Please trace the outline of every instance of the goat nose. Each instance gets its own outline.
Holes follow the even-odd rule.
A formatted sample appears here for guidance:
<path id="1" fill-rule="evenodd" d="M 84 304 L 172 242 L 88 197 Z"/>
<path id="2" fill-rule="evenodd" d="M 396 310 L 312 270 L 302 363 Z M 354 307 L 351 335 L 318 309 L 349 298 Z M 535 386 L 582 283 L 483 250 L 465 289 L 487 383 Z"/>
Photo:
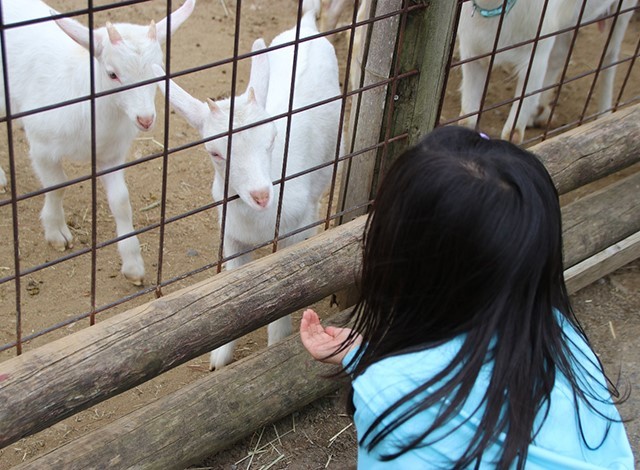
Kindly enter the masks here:
<path id="1" fill-rule="evenodd" d="M 268 189 L 263 189 L 261 190 L 251 191 L 250 194 L 254 201 L 261 207 L 266 207 L 269 202 L 269 193 Z"/>
<path id="2" fill-rule="evenodd" d="M 154 117 L 152 116 L 137 116 L 137 121 L 141 128 L 145 130 L 148 130 L 152 126 L 154 121 Z"/>

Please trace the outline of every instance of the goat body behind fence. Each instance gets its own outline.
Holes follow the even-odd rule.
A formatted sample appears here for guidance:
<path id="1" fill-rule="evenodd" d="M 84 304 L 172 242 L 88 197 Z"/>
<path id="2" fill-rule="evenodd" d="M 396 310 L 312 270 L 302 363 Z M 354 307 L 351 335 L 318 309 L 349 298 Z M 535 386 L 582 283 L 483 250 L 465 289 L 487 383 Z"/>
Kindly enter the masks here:
<path id="1" fill-rule="evenodd" d="M 497 45 L 498 49 L 508 48 L 494 55 L 494 64 L 511 66 L 517 75 L 516 98 L 521 95 L 526 83 L 525 96 L 520 106 L 518 99 L 514 102 L 502 131 L 502 137 L 518 143 L 523 141 L 526 126 L 542 126 L 547 124 L 556 91 L 555 87 L 568 57 L 573 30 L 555 35 L 558 31 L 576 27 L 585 1 L 581 23 L 595 20 L 615 11 L 620 3 L 622 12 L 637 5 L 637 0 L 547 0 L 522 0 L 514 2 L 504 16 Z M 461 115 L 472 115 L 465 118 L 464 124 L 471 127 L 476 126 L 489 69 L 489 58 L 468 60 L 491 53 L 498 33 L 499 15 L 482 15 L 474 1 L 463 3 L 458 31 L 461 58 L 464 62 L 462 66 L 461 103 Z M 598 112 L 603 113 L 611 109 L 613 83 L 616 67 L 606 67 L 617 61 L 622 41 L 633 11 L 620 15 L 614 22 L 610 41 L 605 54 L 599 87 Z M 502 0 L 482 2 L 483 11 L 501 11 Z M 536 43 L 534 54 L 532 42 L 513 48 L 509 47 L 535 39 L 541 22 L 540 36 L 547 36 Z M 533 62 L 527 79 L 529 61 Z M 551 89 L 538 92 L 547 87 Z"/>
<path id="2" fill-rule="evenodd" d="M 51 22 L 45 19 L 57 13 L 40 0 L 1 0 L 5 32 L 6 62 L 11 114 L 30 112 L 41 108 L 134 84 L 154 77 L 151 65 L 164 62 L 161 46 L 167 35 L 167 19 L 146 26 L 127 24 L 110 25 L 92 31 L 71 18 L 61 18 Z M 96 171 L 105 171 L 124 163 L 130 146 L 139 130 L 146 131 L 153 126 L 155 119 L 155 84 L 148 84 L 95 98 L 95 119 L 92 119 L 91 103 L 89 99 L 76 103 L 26 115 L 21 119 L 30 147 L 30 155 L 34 170 L 44 188 L 62 184 L 67 180 L 62 164 L 63 158 L 86 161 L 92 158 L 92 126 L 95 126 Z M 45 192 L 45 202 L 41 214 L 46 240 L 56 249 L 62 251 L 73 246 L 73 237 L 66 223 L 62 202 L 64 187 Z M 100 178 L 105 189 L 111 211 L 115 219 L 118 238 L 133 231 L 132 210 L 122 169 L 103 174 Z M 131 236 L 118 242 L 124 276 L 137 286 L 142 283 L 145 270 L 137 237 Z M 196 0 L 186 0 L 184 4 L 171 15 L 171 34 L 191 15 Z M 39 18 L 44 21 L 15 27 L 9 25 Z M 0 112 L 6 115 L 5 93 L 0 98 Z M 90 60 L 93 60 L 94 83 L 91 87 Z"/>
<path id="3" fill-rule="evenodd" d="M 334 101 L 299 112 L 295 110 L 329 98 L 337 98 L 340 94 L 337 58 L 333 47 L 325 37 L 298 43 L 295 65 L 295 81 L 292 107 L 294 114 L 231 134 L 231 151 L 228 155 L 228 135 L 206 142 L 205 147 L 211 156 L 215 169 L 212 194 L 215 201 L 225 201 L 225 176 L 228 172 L 228 196 L 240 196 L 227 203 L 223 248 L 227 270 L 250 261 L 252 247 L 274 240 L 276 233 L 287 236 L 279 239 L 279 246 L 285 247 L 302 240 L 315 233 L 315 229 L 309 228 L 293 233 L 316 222 L 321 198 L 329 183 L 337 147 L 341 101 Z M 235 129 L 288 112 L 294 65 L 294 45 L 253 55 L 249 84 L 246 92 L 234 99 L 233 125 Z M 230 100 L 204 103 L 194 98 L 171 81 L 169 94 L 171 103 L 204 138 L 229 133 Z M 286 317 L 269 324 L 269 344 L 273 344 L 291 333 L 291 319 Z M 232 341 L 211 353 L 211 369 L 219 368 L 231 362 L 234 346 Z M 301 39 L 318 33 L 313 10 L 303 15 L 299 35 Z M 276 36 L 271 47 L 296 41 L 296 27 Z M 266 47 L 264 40 L 258 39 L 253 46 L 254 53 Z M 287 151 L 287 119 L 291 119 Z M 285 174 L 285 182 L 274 184 Z M 222 222 L 223 208 L 220 204 L 219 213 Z M 284 183 L 282 202 L 279 195 Z M 281 220 L 277 227 L 278 211 Z M 156 68 L 159 77 L 164 74 Z"/>

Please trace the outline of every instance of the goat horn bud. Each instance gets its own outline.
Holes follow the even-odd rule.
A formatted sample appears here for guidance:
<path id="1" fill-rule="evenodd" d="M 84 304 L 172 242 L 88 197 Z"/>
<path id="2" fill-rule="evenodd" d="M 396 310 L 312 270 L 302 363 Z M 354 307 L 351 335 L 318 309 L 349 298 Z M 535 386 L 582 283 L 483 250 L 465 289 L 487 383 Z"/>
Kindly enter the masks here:
<path id="1" fill-rule="evenodd" d="M 257 102 L 255 94 L 255 91 L 253 87 L 249 87 L 247 91 L 248 98 L 247 96 L 248 103 L 252 104 L 256 104 Z"/>
<path id="2" fill-rule="evenodd" d="M 209 108 L 211 112 L 216 113 L 220 112 L 220 109 L 218 105 L 212 99 L 208 98 L 207 99 L 207 103 Z"/>

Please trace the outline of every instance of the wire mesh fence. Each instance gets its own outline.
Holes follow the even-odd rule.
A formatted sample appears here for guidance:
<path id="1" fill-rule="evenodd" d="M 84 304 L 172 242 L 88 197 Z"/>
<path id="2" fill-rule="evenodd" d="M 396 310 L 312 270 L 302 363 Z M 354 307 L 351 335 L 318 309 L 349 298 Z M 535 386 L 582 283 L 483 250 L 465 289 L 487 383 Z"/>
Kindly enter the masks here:
<path id="1" fill-rule="evenodd" d="M 510 2 L 462 2 L 460 26 L 458 32 L 460 48 L 452 64 L 453 83 L 459 81 L 462 98 L 453 94 L 454 88 L 450 82 L 448 100 L 462 99 L 460 116 L 448 115 L 441 120 L 442 125 L 457 122 L 490 130 L 492 134 L 527 144 L 535 143 L 630 104 L 638 103 L 639 91 L 636 80 L 632 79 L 640 46 L 637 15 L 633 16 L 638 7 L 636 0 L 558 2 L 543 0 L 528 2 Z"/>
<path id="2" fill-rule="evenodd" d="M 426 71 L 398 60 L 416 41 L 408 32 L 413 18 L 429 8 L 430 3 L 396 0 L 309 2 L 324 7 L 318 21 L 319 33 L 303 34 L 303 2 L 294 0 L 199 0 L 192 14 L 171 34 L 176 18 L 169 15 L 189 3 L 176 0 L 134 0 L 128 1 L 50 0 L 38 18 L 23 0 L 3 0 L 0 31 L 5 110 L 0 119 L 0 166 L 6 171 L 6 191 L 0 197 L 0 360 L 4 360 L 222 271 L 225 264 L 237 265 L 366 212 L 371 204 L 377 183 L 394 151 L 394 144 L 410 145 L 413 129 L 391 128 L 395 108 L 407 100 L 403 85 L 422 76 Z M 455 3 L 455 24 L 485 26 L 487 36 L 476 50 L 465 51 L 459 46 L 441 53 L 439 60 L 447 63 L 444 93 L 421 105 L 427 113 L 436 108 L 440 126 L 464 123 L 495 137 L 517 138 L 513 126 L 504 128 L 512 108 L 516 123 L 527 98 L 547 96 L 549 105 L 537 122 L 520 136 L 526 146 L 596 118 L 606 112 L 639 102 L 640 82 L 637 71 L 640 26 L 637 1 L 574 1 L 569 20 L 551 27 L 541 18 L 552 18 L 558 3 L 551 0 L 460 0 Z M 316 92 L 305 104 L 292 99 L 297 86 L 288 76 L 276 77 L 285 103 L 280 111 L 239 122 L 252 84 L 252 62 L 286 49 L 292 56 L 291 70 L 307 68 L 303 48 L 326 37 L 336 47 L 339 87 L 324 96 Z M 262 186 L 242 196 L 230 170 L 243 150 L 243 135 L 262 131 L 271 122 L 282 137 L 279 161 L 270 178 L 274 190 L 266 202 Z M 41 52 L 30 56 L 16 47 L 18 32 L 45 25 L 61 39 L 70 36 L 51 20 L 69 18 L 103 33 L 66 41 L 70 56 L 78 59 L 75 74 L 84 78 L 82 87 L 58 70 L 59 63 L 71 63 L 69 56 L 55 55 L 47 40 L 36 43 Z M 89 59 L 107 40 L 113 47 L 125 45 L 133 55 L 138 49 L 121 23 L 137 24 L 145 42 L 159 41 L 163 68 L 159 74 L 151 67 L 131 78 L 122 70 L 106 67 L 107 58 Z M 326 159 L 297 168 L 290 165 L 316 149 L 312 138 L 305 139 L 302 153 L 294 144 L 297 119 L 330 106 L 336 137 L 327 139 Z M 41 212 L 45 195 L 64 188 L 64 220 L 71 236 L 55 249 L 45 237 Z M 31 116 L 44 116 L 47 130 L 41 161 L 53 160 L 61 151 L 85 144 L 82 156 L 64 154 L 65 181 L 50 181 L 36 167 L 33 148 L 41 129 L 28 121 Z M 151 113 L 121 114 L 118 120 L 105 120 L 105 102 L 126 95 L 125 102 L 149 87 L 155 91 L 153 125 L 145 132 Z M 179 95 L 169 85 L 169 78 L 201 104 L 207 116 L 223 113 L 214 130 L 190 123 L 172 99 Z M 564 45 L 553 80 L 530 86 L 542 50 L 560 34 Z M 287 222 L 296 201 L 287 191 L 302 191 L 319 179 L 324 181 L 318 211 L 312 204 L 309 218 Z M 253 225 L 244 230 L 252 242 L 234 244 L 234 210 L 240 206 L 257 221 L 265 204 L 274 214 L 261 236 Z M 107 180 L 125 172 L 133 224 L 117 231 L 119 199 L 110 200 Z M 482 62 L 477 105 L 461 111 L 461 89 L 465 66 Z M 145 276 L 123 276 L 121 242 L 137 238 Z M 161 386 L 171 390 L 194 378 L 186 374 L 135 391 L 157 399 Z M 29 87 L 55 90 L 40 101 L 26 105 L 11 94 Z M 616 70 L 608 107 L 598 107 L 599 86 L 607 70 Z M 530 8 L 523 37 L 502 36 L 524 7 Z M 73 132 L 64 131 L 69 114 L 53 112 L 83 106 Z M 617 40 L 620 33 L 619 56 L 611 63 L 604 52 Z M 272 46 L 271 41 L 281 32 L 292 29 L 292 40 Z M 103 160 L 129 139 L 120 159 Z M 113 131 L 116 121 L 128 123 L 125 137 Z M 263 37 L 268 48 L 251 50 L 255 39 Z M 261 154 L 269 153 L 271 141 L 265 137 Z M 611 26 L 629 20 L 622 34 Z M 220 193 L 212 194 L 212 182 L 218 176 Z M 208 367 L 190 364 L 191 370 L 206 373 Z M 115 415 L 129 404 L 105 409 Z M 527 85 L 517 87 L 518 71 Z M 18 74 L 15 63 L 31 72 Z M 355 163 L 366 161 L 367 174 Z M 253 86 L 256 101 L 260 101 L 259 87 Z M 106 28 L 107 22 L 115 24 L 115 33 Z M 11 4 L 21 12 L 11 17 Z M 320 121 L 314 120 L 314 131 L 321 129 Z M 227 158 L 226 167 L 215 160 Z"/>
<path id="3" fill-rule="evenodd" d="M 6 193 L 0 195 L 0 352 L 7 358 L 220 271 L 226 262 L 236 265 L 255 255 L 271 252 L 368 209 L 388 144 L 408 139 L 408 134 L 388 132 L 398 83 L 415 77 L 421 71 L 401 68 L 393 53 L 412 45 L 403 32 L 410 16 L 429 5 L 415 2 L 308 2 L 324 6 L 319 32 L 302 38 L 303 1 L 199 1 L 190 17 L 178 20 L 170 14 L 180 9 L 183 2 L 160 0 L 113 2 L 50 0 L 47 4 L 56 11 L 35 14 L 6 0 L 2 3 L 2 55 L 5 102 L 0 163 L 7 175 Z M 458 47 L 451 58 L 446 93 L 436 102 L 423 105 L 441 109 L 440 125 L 463 122 L 496 137 L 502 135 L 531 144 L 640 99 L 636 60 L 640 43 L 636 1 L 577 2 L 567 21 L 552 21 L 557 2 L 548 2 L 458 1 L 459 33 L 477 48 Z M 326 36 L 337 48 L 339 90 L 300 105 L 292 99 L 296 83 L 277 83 L 288 103 L 283 111 L 241 126 L 236 123 L 245 103 L 253 59 L 282 50 L 290 50 L 296 67 L 299 49 Z M 248 242 L 240 244 L 227 232 L 242 233 L 228 211 L 242 204 L 256 219 L 264 208 L 250 195 L 259 207 L 250 208 L 233 183 L 233 171 L 225 171 L 210 151 L 213 143 L 225 141 L 224 157 L 232 160 L 241 149 L 243 135 L 264 127 L 277 122 L 284 168 L 272 169 L 274 187 L 268 203 L 274 218 L 258 237 L 255 226 L 246 228 Z M 152 128 L 144 129 L 149 114 L 106 116 L 104 104 L 158 87 L 172 95 L 166 76 L 205 106 L 207 99 L 224 104 L 227 121 L 217 133 L 198 132 L 159 92 L 155 92 L 155 116 Z M 137 46 L 120 23 L 136 23 L 149 41 L 151 27 L 164 38 L 162 57 L 166 74 L 158 78 L 150 67 L 131 78 L 109 68 L 107 59 L 96 53 L 105 39 L 116 49 L 119 39 L 104 26 L 111 22 L 124 45 L 135 55 Z M 329 106 L 334 106 L 336 134 L 326 160 L 291 171 L 291 162 L 317 150 L 310 139 L 302 152 L 291 147 L 291 133 L 297 119 Z M 289 223 L 287 202 L 298 200 L 287 188 L 299 191 L 320 179 L 324 180 L 320 209 L 302 222 Z M 63 242 L 43 233 L 43 195 L 53 200 L 62 188 L 65 192 Z M 362 157 L 375 160 L 365 197 L 355 203 L 345 196 L 356 177 L 349 162 Z M 51 20 L 69 17 L 104 35 L 85 33 L 85 49 Z M 134 236 L 138 238 L 144 276 L 130 270 L 130 282 L 120 273 Z M 552 80 L 539 83 L 547 68 L 541 52 L 562 37 L 563 48 Z M 30 29 L 47 28 L 45 33 L 34 33 L 32 41 L 42 41 L 41 54 L 23 60 L 19 36 Z M 127 204 L 113 195 L 123 183 L 108 183 L 125 172 L 134 224 L 129 228 L 121 220 Z M 382 54 L 369 46 L 373 28 L 368 25 L 391 23 L 387 49 Z M 606 71 L 616 69 L 610 104 L 603 108 L 593 104 Z M 252 41 L 263 36 L 268 44 L 279 33 L 294 27 L 292 41 L 252 53 Z M 16 97 L 30 86 L 53 91 L 28 107 Z M 466 76 L 479 100 L 460 113 L 460 90 Z M 518 126 L 505 127 L 512 107 L 512 125 L 533 106 L 527 101 L 537 103 L 524 121 L 539 126 L 518 137 Z M 385 113 L 377 123 L 362 110 L 372 98 Z M 521 38 L 505 33 L 523 13 L 527 23 Z M 66 41 L 68 56 L 43 46 L 53 38 Z M 359 130 L 371 128 L 375 139 L 365 145 L 351 137 Z M 77 64 L 73 75 L 66 75 L 48 61 Z M 387 74 L 380 74 L 373 57 L 387 59 Z M 215 198 L 210 191 L 217 170 L 221 188 Z M 479 27 L 486 29 L 483 43 L 469 33 Z M 65 156 L 66 179 L 54 164 Z M 115 122 L 128 128 L 123 139 L 114 130 Z M 68 115 L 83 122 L 69 131 Z M 616 48 L 620 55 L 611 62 L 605 52 Z M 547 101 L 544 113 L 537 107 L 540 95 Z M 169 30 L 181 20 L 185 23 L 172 35 Z M 481 63 L 480 75 L 466 71 Z M 58 172 L 57 180 L 45 175 Z M 73 82 L 81 75 L 83 85 Z"/>

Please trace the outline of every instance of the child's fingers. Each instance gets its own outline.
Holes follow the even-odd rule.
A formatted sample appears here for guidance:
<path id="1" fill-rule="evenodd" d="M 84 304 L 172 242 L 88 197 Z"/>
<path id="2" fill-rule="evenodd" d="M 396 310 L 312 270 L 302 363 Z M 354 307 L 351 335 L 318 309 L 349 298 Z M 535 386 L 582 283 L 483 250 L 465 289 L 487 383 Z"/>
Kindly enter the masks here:
<path id="1" fill-rule="evenodd" d="M 319 318 L 317 314 L 314 310 L 310 309 L 306 309 L 303 313 L 303 319 L 308 319 L 306 320 L 310 323 L 319 323 Z"/>
<path id="2" fill-rule="evenodd" d="M 303 316 L 301 320 L 300 329 L 300 333 L 306 338 L 310 338 L 316 336 L 321 335 L 325 333 L 324 329 L 320 322 L 319 318 L 315 311 L 308 309 L 303 312 Z"/>
<path id="3" fill-rule="evenodd" d="M 303 312 L 303 317 L 301 323 L 301 328 L 304 320 L 305 328 L 310 334 L 314 334 L 323 333 L 324 329 L 321 324 L 318 316 L 316 312 L 310 309 L 308 309 Z"/>

